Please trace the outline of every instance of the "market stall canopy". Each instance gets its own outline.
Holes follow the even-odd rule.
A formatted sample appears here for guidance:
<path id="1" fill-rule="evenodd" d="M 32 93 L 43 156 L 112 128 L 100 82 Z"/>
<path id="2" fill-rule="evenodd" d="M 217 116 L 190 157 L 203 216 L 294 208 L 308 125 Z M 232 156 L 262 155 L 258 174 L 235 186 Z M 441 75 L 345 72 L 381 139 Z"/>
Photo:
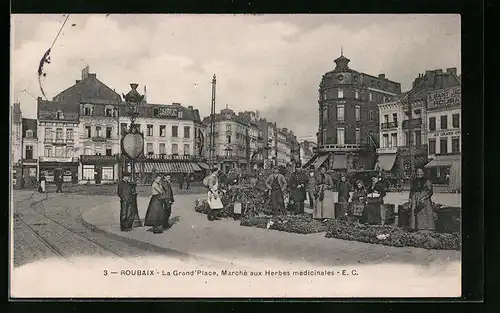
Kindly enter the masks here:
<path id="1" fill-rule="evenodd" d="M 395 153 L 392 153 L 388 154 L 380 154 L 378 157 L 377 166 L 376 164 L 377 169 L 383 170 L 386 171 L 391 171 L 395 163 L 396 157 L 397 159 L 397 154 Z"/>
<path id="2" fill-rule="evenodd" d="M 199 167 L 198 163 L 190 163 L 190 164 L 192 167 L 194 171 L 200 171 L 202 170 L 200 166 Z"/>
<path id="3" fill-rule="evenodd" d="M 429 162 L 429 163 L 425 165 L 425 168 L 440 167 L 446 167 L 450 166 L 451 167 L 454 162 L 458 162 L 458 164 L 461 164 L 461 158 L 460 156 L 452 155 L 438 155 L 433 159 Z"/>
<path id="4" fill-rule="evenodd" d="M 315 169 L 317 169 L 322 166 L 324 162 L 328 159 L 328 155 L 321 155 L 323 156 L 319 156 L 312 165 L 313 165 Z"/>
<path id="5" fill-rule="evenodd" d="M 333 158 L 333 164 L 331 168 L 334 169 L 346 169 L 347 167 L 347 155 L 343 154 L 335 154 Z"/>
<path id="6" fill-rule="evenodd" d="M 198 164 L 202 169 L 206 169 L 206 170 L 210 169 L 210 167 L 207 163 L 199 162 Z"/>

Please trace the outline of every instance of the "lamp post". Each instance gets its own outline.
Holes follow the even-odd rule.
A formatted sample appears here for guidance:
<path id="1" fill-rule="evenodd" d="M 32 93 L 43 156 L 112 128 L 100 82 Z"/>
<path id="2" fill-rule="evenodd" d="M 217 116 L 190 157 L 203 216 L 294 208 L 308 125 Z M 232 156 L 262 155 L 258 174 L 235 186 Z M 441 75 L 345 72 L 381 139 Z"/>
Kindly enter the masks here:
<path id="1" fill-rule="evenodd" d="M 142 226 L 137 208 L 137 201 L 135 163 L 137 158 L 144 154 L 144 139 L 143 134 L 139 132 L 135 123 L 136 118 L 139 116 L 139 108 L 143 101 L 144 96 L 139 94 L 137 90 L 138 84 L 130 83 L 131 89 L 127 94 L 123 96 L 126 102 L 126 115 L 129 116 L 131 124 L 128 132 L 121 137 L 121 147 L 122 155 L 131 162 L 131 186 L 134 205 L 134 212 L 131 214 L 135 215 L 134 220 L 133 227 Z"/>

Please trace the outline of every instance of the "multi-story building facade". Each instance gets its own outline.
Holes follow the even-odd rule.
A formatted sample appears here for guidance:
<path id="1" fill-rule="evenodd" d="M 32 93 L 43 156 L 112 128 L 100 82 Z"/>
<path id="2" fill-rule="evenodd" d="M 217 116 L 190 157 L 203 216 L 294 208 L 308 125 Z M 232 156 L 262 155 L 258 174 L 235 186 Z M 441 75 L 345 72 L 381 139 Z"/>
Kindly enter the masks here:
<path id="1" fill-rule="evenodd" d="M 39 172 L 43 172 L 48 182 L 53 182 L 56 174 L 60 173 L 63 177 L 64 182 L 78 183 L 79 156 L 79 141 L 78 131 L 79 121 L 79 107 L 73 104 L 60 101 L 46 101 L 39 97 L 37 100 L 38 105 L 37 112 L 38 126 L 37 130 L 39 159 Z"/>
<path id="2" fill-rule="evenodd" d="M 287 128 L 278 128 L 277 131 L 277 164 L 282 166 L 287 165 L 291 162 L 291 146 L 288 140 L 288 136 L 289 136 Z"/>
<path id="3" fill-rule="evenodd" d="M 37 128 L 38 121 L 35 119 L 22 118 L 22 172 L 25 179 L 25 187 L 31 188 L 37 186 L 38 176 L 38 149 L 39 145 L 37 133 Z"/>
<path id="4" fill-rule="evenodd" d="M 296 136 L 293 131 L 288 131 L 287 136 L 287 145 L 289 146 L 290 152 L 290 162 L 296 165 L 300 166 L 305 163 L 301 163 L 300 152 L 300 146 Z"/>
<path id="5" fill-rule="evenodd" d="M 178 103 L 174 103 L 171 105 L 144 103 L 139 107 L 139 116 L 136 118 L 135 123 L 139 130 L 144 136 L 144 155 L 136 164 L 136 171 L 140 174 L 139 178 L 141 182 L 145 182 L 149 180 L 154 172 L 169 174 L 179 176 L 191 173 L 201 172 L 202 168 L 207 169 L 208 165 L 203 162 L 199 164 L 200 158 L 200 149 L 203 149 L 200 142 L 200 133 L 202 126 L 199 112 L 191 106 L 185 107 Z M 121 106 L 119 112 L 119 136 L 120 138 L 129 131 L 130 123 L 130 118 L 127 116 L 126 107 Z"/>
<path id="6" fill-rule="evenodd" d="M 429 169 L 430 177 L 436 183 L 447 183 L 447 175 L 451 172 L 455 172 L 460 173 L 461 165 L 461 148 L 462 144 L 461 133 L 461 86 L 454 87 L 438 90 L 428 94 L 427 99 L 427 122 L 428 128 L 427 132 L 428 154 L 430 161 L 425 167 Z M 460 179 L 460 174 L 455 176 Z"/>
<path id="7" fill-rule="evenodd" d="M 300 156 L 301 164 L 304 165 L 310 163 L 309 161 L 316 155 L 316 143 L 314 142 L 305 140 L 299 144 L 300 146 Z"/>
<path id="8" fill-rule="evenodd" d="M 246 111 L 238 114 L 247 124 L 248 128 L 248 145 L 247 149 L 249 156 L 247 156 L 249 160 L 251 167 L 255 168 L 263 165 L 264 158 L 263 149 L 264 145 L 263 138 L 263 132 L 260 128 L 260 115 L 259 111 Z"/>
<path id="9" fill-rule="evenodd" d="M 380 136 L 380 146 L 377 150 L 378 157 L 375 166 L 376 169 L 392 172 L 398 176 L 408 179 L 412 177 L 411 167 L 411 160 L 413 160 L 413 168 L 424 166 L 428 161 L 427 150 L 427 132 L 428 128 L 427 121 L 428 102 L 427 98 L 430 93 L 448 86 L 456 86 L 460 84 L 460 79 L 456 74 L 456 68 L 450 68 L 445 71 L 437 70 L 428 71 L 424 74 L 420 74 L 415 80 L 411 90 L 400 95 L 393 101 L 385 103 L 379 104 Z M 411 140 L 411 151 L 410 148 L 410 138 Z"/>
<path id="10" fill-rule="evenodd" d="M 22 180 L 20 180 L 22 173 L 20 170 L 20 166 L 22 150 L 22 114 L 19 102 L 15 102 L 10 108 L 10 121 L 11 151 L 10 160 L 11 164 L 8 166 L 12 166 L 12 183 L 15 187 Z"/>
<path id="11" fill-rule="evenodd" d="M 383 73 L 377 77 L 350 69 L 348 65 L 349 59 L 342 55 L 335 60 L 336 65 L 335 69 L 323 75 L 319 88 L 319 124 L 317 156 L 304 165 L 307 167 L 312 164 L 316 167 L 324 166 L 332 170 L 345 170 L 368 169 L 373 167 L 375 151 L 378 144 L 379 117 L 377 104 L 392 101 L 401 91 L 400 83 L 388 80 Z"/>

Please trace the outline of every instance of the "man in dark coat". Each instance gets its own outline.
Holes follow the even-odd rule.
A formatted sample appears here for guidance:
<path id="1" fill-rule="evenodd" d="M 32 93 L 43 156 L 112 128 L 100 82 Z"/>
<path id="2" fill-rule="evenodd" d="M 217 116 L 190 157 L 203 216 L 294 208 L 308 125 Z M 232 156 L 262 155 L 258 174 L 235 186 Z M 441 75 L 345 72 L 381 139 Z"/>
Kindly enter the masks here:
<path id="1" fill-rule="evenodd" d="M 135 217 L 132 209 L 133 205 L 133 190 L 132 186 L 130 182 L 130 177 L 126 174 L 124 174 L 122 180 L 118 184 L 117 194 L 120 199 L 120 227 L 121 231 L 131 231 Z"/>
<path id="2" fill-rule="evenodd" d="M 165 229 L 169 229 L 170 225 L 169 220 L 171 215 L 172 209 L 172 205 L 174 201 L 174 198 L 171 183 L 171 177 L 172 176 L 168 175 L 163 178 L 161 185 L 165 192 L 165 197 L 163 200 L 163 205 L 165 214 L 164 215 L 165 219 L 164 220 L 163 228 Z"/>
<path id="3" fill-rule="evenodd" d="M 55 178 L 55 182 L 57 189 L 56 188 L 56 193 L 62 193 L 63 191 L 62 192 L 62 187 L 63 179 L 61 174 L 59 173 L 58 173 Z"/>
<path id="4" fill-rule="evenodd" d="M 350 191 L 352 190 L 352 186 L 350 182 L 346 180 L 348 179 L 347 178 L 345 174 L 342 174 L 340 184 L 339 182 L 338 198 L 338 202 L 342 203 L 346 203 L 349 201 L 350 195 Z"/>
<path id="5" fill-rule="evenodd" d="M 294 165 L 292 168 L 292 173 L 290 174 L 288 186 L 290 187 L 290 193 L 291 198 L 294 202 L 295 214 L 304 214 L 304 203 L 306 196 L 306 180 L 304 176 L 301 172 L 297 170 Z"/>

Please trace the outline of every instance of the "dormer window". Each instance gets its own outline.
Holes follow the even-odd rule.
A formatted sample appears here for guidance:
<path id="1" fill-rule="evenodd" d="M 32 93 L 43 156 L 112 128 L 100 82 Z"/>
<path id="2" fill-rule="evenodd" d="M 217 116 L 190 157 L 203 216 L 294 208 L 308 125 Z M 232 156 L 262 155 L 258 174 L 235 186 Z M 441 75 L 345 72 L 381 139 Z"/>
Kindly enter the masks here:
<path id="1" fill-rule="evenodd" d="M 26 138 L 33 138 L 33 131 L 29 129 L 26 131 Z"/>
<path id="2" fill-rule="evenodd" d="M 85 116 L 92 116 L 94 112 L 94 109 L 92 105 L 88 104 L 87 103 L 84 107 L 84 112 L 83 112 Z"/>
<path id="3" fill-rule="evenodd" d="M 183 118 L 183 112 L 182 111 L 178 111 L 177 115 L 179 119 L 180 118 Z"/>
<path id="4" fill-rule="evenodd" d="M 58 110 L 56 114 L 57 114 L 57 119 L 64 119 L 64 112 L 63 114 L 62 110 Z"/>

